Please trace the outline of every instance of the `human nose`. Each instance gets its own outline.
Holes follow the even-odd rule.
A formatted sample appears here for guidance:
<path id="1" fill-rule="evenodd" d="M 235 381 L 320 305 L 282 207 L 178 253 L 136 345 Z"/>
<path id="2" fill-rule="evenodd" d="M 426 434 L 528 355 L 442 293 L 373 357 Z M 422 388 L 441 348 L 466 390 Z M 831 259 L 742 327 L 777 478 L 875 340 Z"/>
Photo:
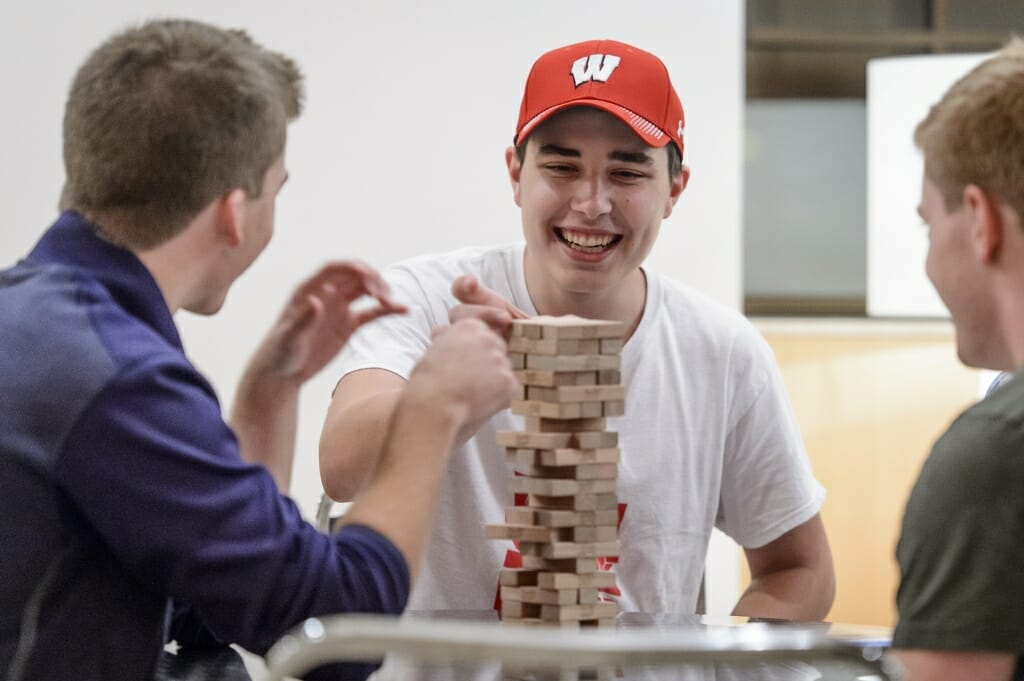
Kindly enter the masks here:
<path id="1" fill-rule="evenodd" d="M 581 178 L 575 185 L 570 207 L 575 211 L 581 214 L 588 220 L 594 220 L 610 212 L 612 204 L 610 190 L 600 178 Z"/>

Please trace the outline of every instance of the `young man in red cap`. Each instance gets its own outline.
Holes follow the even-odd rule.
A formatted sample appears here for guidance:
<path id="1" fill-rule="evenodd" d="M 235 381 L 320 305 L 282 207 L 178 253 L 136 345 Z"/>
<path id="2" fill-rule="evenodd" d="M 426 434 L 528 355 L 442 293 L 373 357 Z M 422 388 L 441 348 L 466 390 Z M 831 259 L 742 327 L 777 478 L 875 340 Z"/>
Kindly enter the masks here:
<path id="1" fill-rule="evenodd" d="M 525 245 L 461 250 L 444 256 L 415 259 L 392 267 L 386 275 L 398 298 L 413 310 L 408 317 L 379 320 L 358 334 L 342 356 L 342 373 L 321 439 L 322 479 L 333 498 L 350 499 L 374 465 L 386 424 L 433 325 L 471 315 L 505 331 L 514 315 L 568 315 L 624 321 L 628 340 L 621 354 L 628 415 L 609 420 L 608 429 L 618 431 L 622 455 L 618 480 L 621 558 L 598 559 L 599 567 L 617 572 L 616 598 L 622 611 L 693 613 L 697 602 L 711 528 L 719 527 L 744 547 L 753 580 L 735 608 L 737 614 L 805 620 L 824 618 L 832 603 L 834 583 L 831 557 L 819 513 L 825 492 L 813 478 L 769 347 L 746 320 L 676 282 L 640 267 L 687 182 L 689 171 L 682 163 L 684 115 L 665 66 L 656 56 L 626 44 L 605 40 L 570 45 L 545 54 L 534 64 L 525 87 L 514 143 L 505 153 L 514 199 L 521 208 Z M 497 430 L 522 430 L 522 420 L 505 411 L 460 433 L 465 451 L 451 459 L 421 581 L 409 602 L 412 609 L 480 609 L 494 603 L 500 567 L 518 564 L 513 547 L 482 539 L 481 523 L 500 523 L 513 495 L 506 489 L 510 471 L 494 438 Z"/>

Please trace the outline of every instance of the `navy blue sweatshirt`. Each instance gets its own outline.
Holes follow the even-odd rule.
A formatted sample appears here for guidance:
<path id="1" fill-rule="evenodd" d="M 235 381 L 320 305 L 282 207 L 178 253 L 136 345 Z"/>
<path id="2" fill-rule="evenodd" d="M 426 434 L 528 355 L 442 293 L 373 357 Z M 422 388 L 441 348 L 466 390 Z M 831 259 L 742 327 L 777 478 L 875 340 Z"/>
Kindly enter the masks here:
<path id="1" fill-rule="evenodd" d="M 172 603 L 188 604 L 214 640 L 237 643 L 260 654 L 305 617 L 337 612 L 400 613 L 408 599 L 409 573 L 401 554 L 389 541 L 369 527 L 349 526 L 329 538 L 304 521 L 293 501 L 280 494 L 267 469 L 242 462 L 236 438 L 224 420 L 214 390 L 187 360 L 169 309 L 148 270 L 131 252 L 103 241 L 81 216 L 66 212 L 48 231 L 26 259 L 0 274 L 0 678 L 149 679 L 168 636 Z"/>

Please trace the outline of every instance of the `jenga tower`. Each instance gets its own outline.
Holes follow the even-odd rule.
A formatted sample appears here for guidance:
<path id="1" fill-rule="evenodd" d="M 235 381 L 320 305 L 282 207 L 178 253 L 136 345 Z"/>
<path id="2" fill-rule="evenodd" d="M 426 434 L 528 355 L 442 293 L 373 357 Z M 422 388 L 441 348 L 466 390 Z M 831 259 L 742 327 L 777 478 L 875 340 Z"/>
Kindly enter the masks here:
<path id="1" fill-rule="evenodd" d="M 512 401 L 512 413 L 527 417 L 525 432 L 503 431 L 496 436 L 519 473 L 510 481 L 512 492 L 527 495 L 529 505 L 507 507 L 505 524 L 485 526 L 486 538 L 517 540 L 522 558 L 522 569 L 503 569 L 500 576 L 503 622 L 565 626 L 611 626 L 617 613 L 617 604 L 599 600 L 599 589 L 615 586 L 615 573 L 596 570 L 596 557 L 618 556 L 616 479 L 619 456 L 617 433 L 607 431 L 605 417 L 623 415 L 625 390 L 621 384 L 620 355 L 624 326 L 621 322 L 589 320 L 574 316 L 556 317 L 544 316 L 514 321 L 508 351 L 522 387 L 521 399 Z"/>

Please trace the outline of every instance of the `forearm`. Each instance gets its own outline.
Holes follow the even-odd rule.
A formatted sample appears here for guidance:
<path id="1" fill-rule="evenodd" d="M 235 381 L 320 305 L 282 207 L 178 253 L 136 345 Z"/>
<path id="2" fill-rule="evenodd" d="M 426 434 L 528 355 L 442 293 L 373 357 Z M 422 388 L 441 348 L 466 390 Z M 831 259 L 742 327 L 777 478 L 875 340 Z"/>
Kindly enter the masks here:
<path id="1" fill-rule="evenodd" d="M 270 472 L 282 494 L 288 494 L 296 440 L 298 412 L 299 386 L 296 382 L 256 376 L 247 371 L 239 384 L 230 418 L 231 425 L 239 441 L 242 458 L 247 462 L 264 465 Z"/>
<path id="2" fill-rule="evenodd" d="M 1017 659 L 1013 654 L 984 652 L 925 650 L 915 650 L 896 650 L 891 653 L 898 663 L 906 681 L 1010 681 Z"/>
<path id="3" fill-rule="evenodd" d="M 429 396 L 407 393 L 398 400 L 378 464 L 371 479 L 342 519 L 343 524 L 362 524 L 373 528 L 388 538 L 404 556 L 412 576 L 416 576 L 433 520 L 441 483 L 462 415 L 449 405 L 432 403 Z"/>
<path id="4" fill-rule="evenodd" d="M 834 596 L 834 579 L 831 571 L 809 566 L 801 566 L 770 572 L 753 579 L 738 601 L 733 611 L 733 615 L 800 621 L 814 621 L 824 619 L 831 607 Z"/>
<path id="5" fill-rule="evenodd" d="M 355 497 L 371 477 L 381 458 L 392 417 L 405 389 L 397 388 L 376 393 L 358 402 L 347 405 L 342 408 L 332 404 L 322 431 L 319 446 L 319 458 L 322 484 L 327 495 L 338 501 L 350 501 Z"/>

